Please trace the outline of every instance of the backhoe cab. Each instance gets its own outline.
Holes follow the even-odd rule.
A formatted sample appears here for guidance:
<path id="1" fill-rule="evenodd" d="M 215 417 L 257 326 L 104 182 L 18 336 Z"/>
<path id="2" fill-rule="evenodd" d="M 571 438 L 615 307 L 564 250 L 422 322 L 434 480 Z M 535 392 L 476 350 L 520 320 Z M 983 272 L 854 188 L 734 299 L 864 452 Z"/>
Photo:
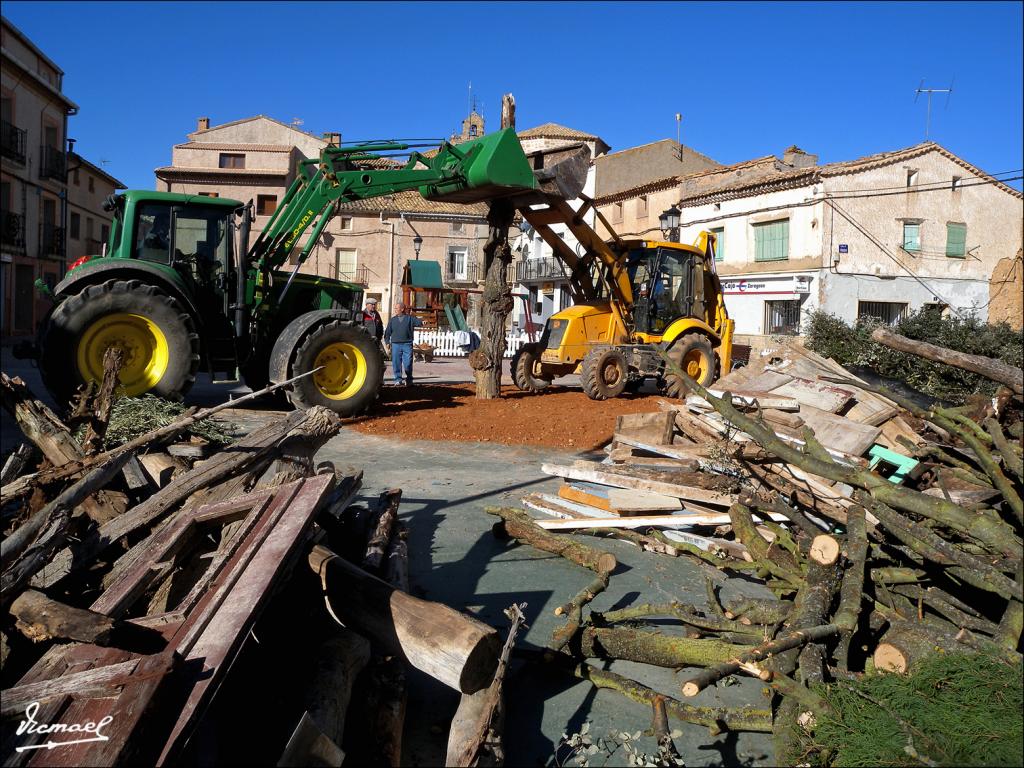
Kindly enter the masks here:
<path id="1" fill-rule="evenodd" d="M 657 350 L 664 350 L 672 361 L 705 387 L 731 368 L 733 321 L 728 318 L 714 264 L 715 235 L 703 232 L 695 245 L 614 239 L 588 250 L 592 257 L 570 265 L 576 290 L 592 288 L 593 295 L 550 317 L 539 342 L 522 347 L 513 361 L 513 377 L 520 390 L 541 391 L 556 377 L 579 372 L 584 390 L 591 399 L 603 400 L 637 388 L 648 378 L 654 378 L 668 396 L 679 397 L 685 394 L 680 377 L 668 369 Z M 594 237 L 594 232 L 576 217 L 574 234 Z M 590 265 L 591 281 L 580 280 L 580 269 Z M 547 241 L 549 237 L 542 216 L 538 230 Z"/>

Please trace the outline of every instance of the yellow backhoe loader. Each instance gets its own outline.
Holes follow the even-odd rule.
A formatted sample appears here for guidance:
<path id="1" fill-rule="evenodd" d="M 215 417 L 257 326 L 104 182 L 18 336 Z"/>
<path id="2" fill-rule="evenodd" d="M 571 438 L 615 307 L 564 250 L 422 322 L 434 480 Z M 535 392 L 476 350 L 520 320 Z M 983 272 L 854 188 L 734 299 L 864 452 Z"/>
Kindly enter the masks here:
<path id="1" fill-rule="evenodd" d="M 556 377 L 578 372 L 587 396 L 600 401 L 637 388 L 648 378 L 654 378 L 667 396 L 678 397 L 685 393 L 680 378 L 668 370 L 657 350 L 661 349 L 691 377 L 706 387 L 731 369 L 733 322 L 728 317 L 714 263 L 715 235 L 703 231 L 694 245 L 652 240 L 626 240 L 619 237 L 600 213 L 596 214 L 612 236 L 606 243 L 584 219 L 593 202 L 581 195 L 583 206 L 575 212 L 562 197 L 548 195 L 544 205 L 522 206 L 519 211 L 564 264 L 574 305 L 551 316 L 538 343 L 523 345 L 512 360 L 513 379 L 520 390 L 541 391 Z M 581 256 L 551 229 L 554 224 L 565 224 L 581 245 Z"/>

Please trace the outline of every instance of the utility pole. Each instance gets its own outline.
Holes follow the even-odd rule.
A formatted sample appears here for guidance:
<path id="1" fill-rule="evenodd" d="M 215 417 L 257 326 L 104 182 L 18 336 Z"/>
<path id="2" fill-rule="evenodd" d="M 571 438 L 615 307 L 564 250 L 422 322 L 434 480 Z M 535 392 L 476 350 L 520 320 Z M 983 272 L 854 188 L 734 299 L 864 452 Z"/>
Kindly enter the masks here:
<path id="1" fill-rule="evenodd" d="M 953 91 L 953 80 L 948 88 L 944 89 L 924 88 L 924 79 L 922 79 L 918 89 L 915 90 L 915 103 L 920 95 L 923 93 L 927 94 L 927 106 L 926 121 L 925 140 L 927 141 L 929 137 L 930 125 L 931 103 L 931 98 L 934 93 L 947 93 L 946 107 L 948 107 L 949 100 Z"/>
<path id="2" fill-rule="evenodd" d="M 681 141 L 681 126 L 682 114 L 677 112 L 675 116 L 677 127 L 677 147 L 678 159 L 682 162 L 683 155 Z"/>

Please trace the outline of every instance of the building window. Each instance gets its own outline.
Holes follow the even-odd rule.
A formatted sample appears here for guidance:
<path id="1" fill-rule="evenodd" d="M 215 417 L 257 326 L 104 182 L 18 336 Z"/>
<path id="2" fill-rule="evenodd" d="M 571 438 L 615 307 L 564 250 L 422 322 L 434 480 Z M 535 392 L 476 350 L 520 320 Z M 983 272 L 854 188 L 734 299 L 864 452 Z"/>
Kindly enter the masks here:
<path id="1" fill-rule="evenodd" d="M 356 278 L 357 266 L 357 249 L 335 248 L 335 278 L 342 280 L 353 280 Z"/>
<path id="2" fill-rule="evenodd" d="M 220 153 L 219 158 L 219 168 L 244 169 L 245 167 L 245 154 Z"/>
<path id="3" fill-rule="evenodd" d="M 451 233 L 463 233 L 465 230 L 465 226 L 464 222 L 460 221 L 453 221 L 451 224 Z"/>
<path id="4" fill-rule="evenodd" d="M 894 325 L 904 319 L 908 310 L 908 304 L 904 302 L 888 302 L 858 301 L 858 320 L 871 319 L 890 325 Z"/>
<path id="5" fill-rule="evenodd" d="M 920 252 L 920 228 L 921 226 L 919 222 L 903 222 L 903 239 L 902 246 L 905 251 L 912 252 Z"/>
<path id="6" fill-rule="evenodd" d="M 70 216 L 70 235 L 72 239 L 76 240 L 80 239 L 80 233 L 81 219 L 80 214 L 72 212 Z"/>
<path id="7" fill-rule="evenodd" d="M 753 225 L 755 245 L 755 262 L 788 260 L 789 219 L 784 219 L 777 221 L 769 222 Z"/>
<path id="8" fill-rule="evenodd" d="M 800 300 L 771 300 L 765 301 L 765 333 L 771 335 L 798 335 L 800 328 Z"/>
<path id="9" fill-rule="evenodd" d="M 908 169 L 906 179 L 906 186 L 909 188 L 917 185 L 918 179 L 918 171 L 915 169 Z"/>
<path id="10" fill-rule="evenodd" d="M 341 217 L 340 226 L 341 231 L 353 231 L 353 217 Z"/>
<path id="11" fill-rule="evenodd" d="M 94 239 L 94 220 L 90 217 L 86 217 L 86 239 L 90 240 Z"/>
<path id="12" fill-rule="evenodd" d="M 257 215 L 263 216 L 267 216 L 271 215 L 275 212 L 277 203 L 277 195 L 257 195 Z"/>
<path id="13" fill-rule="evenodd" d="M 73 170 L 73 183 L 76 187 L 80 185 L 80 180 L 79 169 L 77 168 Z"/>
<path id="14" fill-rule="evenodd" d="M 725 245 L 724 227 L 711 229 L 711 233 L 715 235 L 716 239 L 714 249 L 714 259 L 716 262 L 720 262 L 724 260 Z"/>
<path id="15" fill-rule="evenodd" d="M 623 213 L 623 205 L 620 201 L 613 204 L 612 213 L 612 222 L 621 222 Z"/>
<path id="16" fill-rule="evenodd" d="M 467 273 L 468 251 L 466 247 L 456 246 L 449 246 L 447 256 L 447 278 L 450 280 L 467 280 Z"/>
<path id="17" fill-rule="evenodd" d="M 960 191 L 962 185 L 962 177 L 958 176 L 952 176 L 952 185 L 951 187 L 953 192 Z"/>
<path id="18" fill-rule="evenodd" d="M 966 225 L 962 223 L 947 223 L 947 232 L 946 257 L 965 258 L 966 252 Z"/>
<path id="19" fill-rule="evenodd" d="M 198 193 L 199 196 L 203 196 L 213 198 L 218 198 L 220 193 L 216 192 L 203 191 Z"/>
<path id="20" fill-rule="evenodd" d="M 641 195 L 637 201 L 637 217 L 642 218 L 648 216 L 648 197 L 645 195 Z"/>
<path id="21" fill-rule="evenodd" d="M 94 178 L 90 175 L 88 178 L 88 192 L 95 192 L 95 187 Z"/>

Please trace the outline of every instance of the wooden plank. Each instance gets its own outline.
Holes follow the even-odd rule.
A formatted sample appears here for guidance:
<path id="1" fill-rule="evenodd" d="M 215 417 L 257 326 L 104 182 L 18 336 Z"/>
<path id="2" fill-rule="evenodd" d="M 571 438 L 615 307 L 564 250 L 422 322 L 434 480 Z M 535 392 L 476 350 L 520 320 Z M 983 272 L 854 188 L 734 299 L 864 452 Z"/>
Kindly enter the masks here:
<path id="1" fill-rule="evenodd" d="M 546 530 L 572 530 L 582 528 L 631 528 L 654 527 L 686 527 L 698 525 L 720 525 L 729 523 L 730 519 L 728 513 L 714 514 L 689 514 L 649 516 L 636 516 L 605 518 L 578 518 L 559 520 L 535 520 L 536 524 Z M 770 515 L 774 521 L 783 522 L 787 520 L 785 516 L 773 513 Z"/>
<path id="2" fill-rule="evenodd" d="M 683 508 L 681 501 L 677 498 L 651 492 L 632 489 L 621 489 L 613 488 L 608 491 L 607 497 L 610 510 L 619 515 L 632 515 L 644 512 L 667 511 L 677 511 Z"/>
<path id="3" fill-rule="evenodd" d="M 704 449 L 696 447 L 679 446 L 662 444 L 658 445 L 648 443 L 632 437 L 616 434 L 616 440 L 624 445 L 671 458 L 679 460 L 684 466 L 692 471 L 699 468 L 699 459 L 704 458 Z"/>
<path id="4" fill-rule="evenodd" d="M 813 430 L 818 441 L 827 448 L 852 456 L 862 456 L 874 443 L 881 431 L 880 428 L 862 424 L 814 407 L 807 405 L 801 411 L 801 416 L 806 426 Z"/>
<path id="5" fill-rule="evenodd" d="M 600 487 L 590 484 L 583 484 L 565 483 L 559 488 L 558 496 L 563 499 L 582 504 L 608 512 L 612 511 L 607 493 L 609 489 L 605 487 L 605 493 L 595 492 L 589 489 L 596 489 Z"/>
<path id="6" fill-rule="evenodd" d="M 0 716 L 8 718 L 23 712 L 30 703 L 54 697 L 66 695 L 87 696 L 100 695 L 109 696 L 116 687 L 123 684 L 138 665 L 140 659 L 136 658 L 119 663 L 90 669 L 77 673 L 15 686 L 4 690 L 0 710 Z"/>
<path id="7" fill-rule="evenodd" d="M 558 476 L 571 480 L 579 480 L 598 483 L 615 487 L 650 491 L 686 500 L 729 506 L 737 500 L 735 494 L 725 494 L 696 487 L 692 487 L 665 481 L 634 477 L 623 474 L 615 474 L 610 466 L 604 471 L 597 469 L 584 469 L 577 467 L 569 467 L 545 463 L 542 467 L 542 471 L 550 475 Z"/>
<path id="8" fill-rule="evenodd" d="M 772 390 L 773 395 L 791 398 L 799 402 L 803 406 L 811 406 L 834 414 L 847 405 L 853 398 L 853 392 L 841 388 L 833 384 L 795 377 L 791 381 Z"/>
<path id="9" fill-rule="evenodd" d="M 674 425 L 674 416 L 669 413 L 660 411 L 648 413 L 618 415 L 615 430 L 616 434 L 635 438 L 651 444 L 662 445 L 671 444 Z"/>

